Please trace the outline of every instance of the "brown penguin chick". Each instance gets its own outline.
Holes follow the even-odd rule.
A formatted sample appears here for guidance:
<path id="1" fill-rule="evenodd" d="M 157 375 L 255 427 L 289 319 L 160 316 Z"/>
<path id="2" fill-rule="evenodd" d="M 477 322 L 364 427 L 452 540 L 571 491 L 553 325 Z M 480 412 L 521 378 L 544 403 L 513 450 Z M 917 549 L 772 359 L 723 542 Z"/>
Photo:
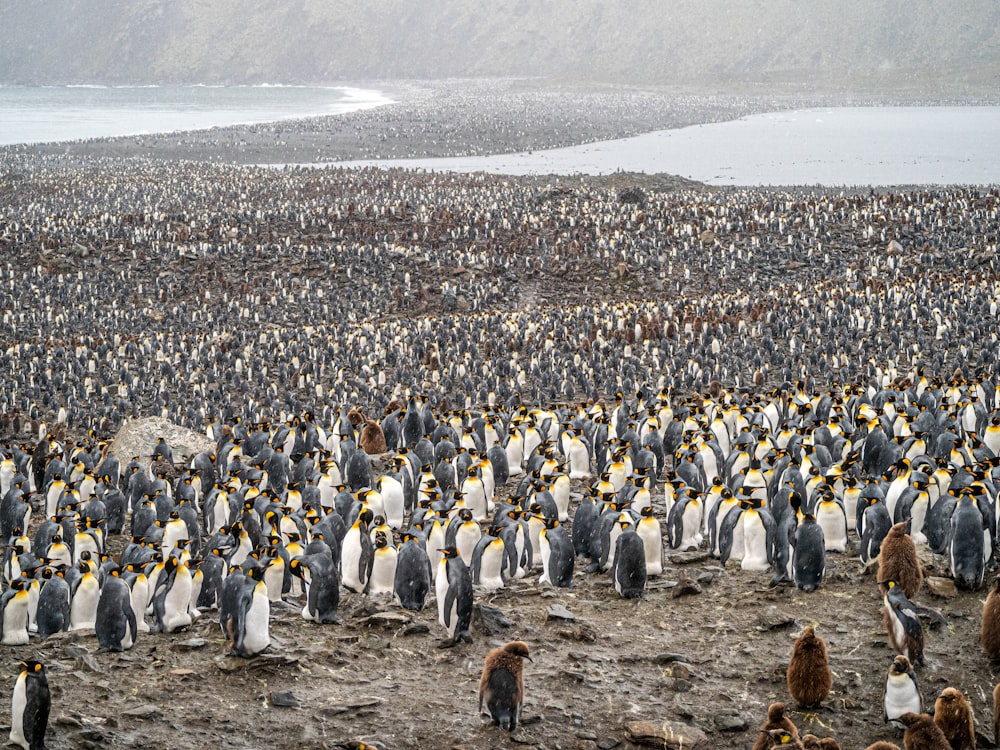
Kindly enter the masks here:
<path id="1" fill-rule="evenodd" d="M 361 432 L 359 439 L 359 443 L 362 449 L 369 455 L 381 455 L 387 451 L 387 445 L 383 431 L 378 423 L 373 420 L 367 420 Z"/>
<path id="2" fill-rule="evenodd" d="M 347 417 L 353 427 L 357 428 L 360 425 L 366 421 L 366 417 L 363 411 L 360 407 L 352 407 L 348 412 Z"/>
<path id="3" fill-rule="evenodd" d="M 994 687 L 993 694 L 993 719 L 994 741 L 994 745 L 1000 745 L 1000 682 Z"/>
<path id="4" fill-rule="evenodd" d="M 513 641 L 491 651 L 485 657 L 479 690 L 479 710 L 482 714 L 484 701 L 494 723 L 506 731 L 513 732 L 517 728 L 523 705 L 524 696 L 523 659 L 531 660 L 527 643 L 520 641 Z"/>
<path id="5" fill-rule="evenodd" d="M 970 706 L 962 692 L 952 687 L 944 689 L 935 702 L 934 722 L 941 730 L 952 750 L 975 750 L 975 734 L 973 714 Z"/>
<path id="6" fill-rule="evenodd" d="M 923 579 L 923 573 L 917 556 L 916 547 L 908 532 L 908 522 L 902 522 L 892 526 L 882 543 L 879 555 L 878 582 L 894 580 L 899 584 L 907 598 L 911 599 L 919 592 Z"/>
<path id="7" fill-rule="evenodd" d="M 761 727 L 761 731 L 751 750 L 765 750 L 772 746 L 771 738 L 768 733 L 770 730 L 781 729 L 798 738 L 799 734 L 794 724 L 785 714 L 786 704 L 777 701 L 769 706 L 767 720 Z"/>
<path id="8" fill-rule="evenodd" d="M 901 750 L 898 745 L 887 741 L 878 741 L 868 746 L 865 750 Z"/>
<path id="9" fill-rule="evenodd" d="M 900 715 L 899 720 L 906 728 L 904 734 L 904 750 L 951 750 L 947 739 L 930 715 L 922 713 L 918 714 L 908 712 Z"/>
<path id="10" fill-rule="evenodd" d="M 813 626 L 806 626 L 801 635 L 794 644 L 786 675 L 788 687 L 791 697 L 802 707 L 818 706 L 827 696 L 832 686 L 832 676 L 829 666 L 826 645 L 823 639 L 815 635 Z"/>
<path id="11" fill-rule="evenodd" d="M 1000 577 L 997 576 L 983 606 L 981 626 L 980 642 L 989 659 L 994 662 L 1000 662 Z"/>
<path id="12" fill-rule="evenodd" d="M 797 750 L 804 750 L 804 746 L 797 736 L 794 736 L 786 730 L 782 729 L 774 729 L 761 733 L 768 738 L 769 743 L 764 747 L 771 748 L 783 748 Z"/>
<path id="13" fill-rule="evenodd" d="M 820 739 L 811 733 L 809 734 L 802 735 L 801 739 L 802 747 L 806 750 L 821 750 Z"/>
<path id="14" fill-rule="evenodd" d="M 839 743 L 833 738 L 826 737 L 820 740 L 819 743 L 820 750 L 841 750 Z"/>

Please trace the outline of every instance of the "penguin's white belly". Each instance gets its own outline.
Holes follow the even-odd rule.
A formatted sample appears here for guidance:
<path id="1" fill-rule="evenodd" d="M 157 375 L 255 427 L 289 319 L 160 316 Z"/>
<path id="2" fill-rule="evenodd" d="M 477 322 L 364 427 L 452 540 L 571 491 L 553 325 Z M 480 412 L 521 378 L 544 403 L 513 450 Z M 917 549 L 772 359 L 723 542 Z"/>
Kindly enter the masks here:
<path id="1" fill-rule="evenodd" d="M 887 681 L 884 705 L 886 717 L 890 720 L 897 719 L 905 712 L 921 713 L 919 694 L 913 688 L 913 684 L 907 676 L 889 676 Z"/>
<path id="2" fill-rule="evenodd" d="M 838 512 L 817 514 L 817 522 L 824 532 L 825 550 L 829 552 L 845 552 L 847 548 L 847 530 L 846 519 Z"/>
<path id="3" fill-rule="evenodd" d="M 268 596 L 269 601 L 280 601 L 282 597 L 282 592 L 284 581 L 284 572 L 285 568 L 283 562 L 270 564 L 264 574 L 264 581 Z"/>
<path id="4" fill-rule="evenodd" d="M 270 604 L 266 593 L 257 588 L 254 592 L 250 606 L 245 619 L 245 634 L 243 642 L 245 651 L 252 655 L 258 654 L 268 647 L 270 643 L 269 632 L 269 612 Z"/>
<path id="5" fill-rule="evenodd" d="M 100 593 L 100 588 L 95 578 L 86 579 L 80 583 L 72 600 L 70 618 L 70 631 L 94 629 L 97 615 L 97 609 Z"/>
<path id="6" fill-rule="evenodd" d="M 148 603 L 148 587 L 145 581 L 136 580 L 133 583 L 130 596 L 131 605 L 137 622 L 137 632 L 148 633 L 150 629 L 144 617 Z"/>
<path id="7" fill-rule="evenodd" d="M 4 612 L 4 618 L 2 640 L 2 645 L 26 645 L 30 642 L 27 627 L 27 600 L 23 601 L 10 601 Z"/>
<path id="8" fill-rule="evenodd" d="M 504 587 L 502 572 L 504 561 L 503 546 L 499 552 L 495 551 L 492 547 L 488 547 L 484 550 L 480 561 L 479 578 L 479 585 L 489 591 L 499 590 Z"/>
<path id="9" fill-rule="evenodd" d="M 770 565 L 767 559 L 766 540 L 766 534 L 762 525 L 756 522 L 741 524 L 744 528 L 743 532 L 744 542 L 744 554 L 740 565 L 743 570 L 756 571 L 765 571 L 769 569 Z"/>
<path id="10" fill-rule="evenodd" d="M 547 583 L 552 584 L 550 576 L 550 565 L 551 547 L 546 538 L 542 537 L 540 540 L 540 546 L 539 553 L 541 558 L 543 571 L 539 579 L 539 583 Z"/>
<path id="11" fill-rule="evenodd" d="M 179 570 L 174 579 L 173 585 L 167 593 L 164 600 L 164 627 L 166 632 L 174 632 L 179 629 L 190 625 L 192 620 L 188 610 L 190 599 L 192 584 L 190 576 L 182 576 Z"/>
<path id="12" fill-rule="evenodd" d="M 388 552 L 376 552 L 371 575 L 368 584 L 368 595 L 387 595 L 391 596 L 394 592 L 394 586 L 398 555 L 394 549 Z"/>
<path id="13" fill-rule="evenodd" d="M 19 676 L 16 681 L 11 701 L 12 707 L 11 725 L 9 739 L 10 744 L 16 744 L 27 750 L 29 744 L 26 739 L 23 732 L 23 716 L 26 705 L 26 680 L 24 676 Z"/>
<path id="14" fill-rule="evenodd" d="M 481 530 L 476 526 L 464 524 L 457 530 L 455 538 L 456 545 L 459 551 L 460 557 L 467 566 L 471 566 L 472 558 L 475 547 L 482 535 Z"/>

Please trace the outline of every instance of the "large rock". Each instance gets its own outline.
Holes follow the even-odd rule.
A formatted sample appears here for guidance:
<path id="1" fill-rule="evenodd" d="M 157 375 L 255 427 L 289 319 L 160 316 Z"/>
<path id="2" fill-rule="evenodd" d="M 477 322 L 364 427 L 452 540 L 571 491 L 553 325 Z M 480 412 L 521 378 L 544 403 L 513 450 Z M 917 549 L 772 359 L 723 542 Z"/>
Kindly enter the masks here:
<path id="1" fill-rule="evenodd" d="M 700 729 L 682 723 L 666 720 L 661 721 L 630 721 L 625 723 L 626 737 L 633 744 L 653 746 L 667 750 L 698 750 L 707 747 L 708 741 L 706 734 Z"/>
<path id="2" fill-rule="evenodd" d="M 151 453 L 159 438 L 163 437 L 171 447 L 175 464 L 186 463 L 193 455 L 205 451 L 214 451 L 215 443 L 204 434 L 195 432 L 159 417 L 148 417 L 129 421 L 119 430 L 112 443 L 111 452 L 119 458 L 123 466 L 134 456 L 139 456 L 142 465 L 148 467 Z"/>

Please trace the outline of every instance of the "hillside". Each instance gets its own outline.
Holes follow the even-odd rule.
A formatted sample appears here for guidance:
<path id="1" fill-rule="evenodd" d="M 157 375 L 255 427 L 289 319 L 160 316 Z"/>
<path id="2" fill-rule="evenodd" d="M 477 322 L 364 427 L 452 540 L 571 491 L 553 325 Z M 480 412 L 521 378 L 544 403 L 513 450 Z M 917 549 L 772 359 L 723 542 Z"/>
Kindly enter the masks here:
<path id="1" fill-rule="evenodd" d="M 282 83 L 460 77 L 537 76 L 556 79 L 723 88 L 782 85 L 803 88 L 927 91 L 990 90 L 1000 82 L 1000 4 L 985 0 L 869 2 L 862 0 L 807 4 L 790 0 L 670 0 L 636 0 L 627 4 L 592 0 L 509 1 L 486 6 L 470 0 L 448 0 L 432 4 L 387 0 L 287 0 L 281 4 L 256 0 L 141 0 L 49 0 L 44 3 L 0 0 L 0 83 Z"/>

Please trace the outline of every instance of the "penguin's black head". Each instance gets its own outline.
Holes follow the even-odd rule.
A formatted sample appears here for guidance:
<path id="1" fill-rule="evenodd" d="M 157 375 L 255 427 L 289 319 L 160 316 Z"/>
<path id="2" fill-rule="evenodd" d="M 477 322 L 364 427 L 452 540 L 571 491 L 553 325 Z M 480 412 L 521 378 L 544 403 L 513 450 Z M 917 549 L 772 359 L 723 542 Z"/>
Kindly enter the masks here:
<path id="1" fill-rule="evenodd" d="M 445 559 L 451 559 L 459 557 L 459 552 L 458 547 L 452 546 L 441 549 L 441 551 Z"/>
<path id="2" fill-rule="evenodd" d="M 40 662 L 32 660 L 22 660 L 18 662 L 21 666 L 23 672 L 29 675 L 40 675 L 44 674 L 44 665 Z"/>

